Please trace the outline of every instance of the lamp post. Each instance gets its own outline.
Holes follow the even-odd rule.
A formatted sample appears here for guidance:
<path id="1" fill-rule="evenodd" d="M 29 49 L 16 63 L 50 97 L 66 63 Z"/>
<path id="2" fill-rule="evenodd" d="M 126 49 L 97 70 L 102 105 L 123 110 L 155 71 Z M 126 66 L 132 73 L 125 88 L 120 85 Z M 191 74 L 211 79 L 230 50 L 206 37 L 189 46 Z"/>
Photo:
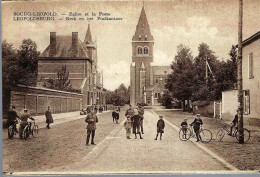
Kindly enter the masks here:
<path id="1" fill-rule="evenodd" d="M 239 143 L 244 143 L 244 139 L 243 122 L 243 94 L 242 75 L 242 32 L 243 14 L 243 0 L 239 0 L 239 11 L 238 30 L 238 46 L 237 71 L 237 76 L 238 94 L 238 104 L 239 102 L 238 109 L 238 127 L 239 139 Z"/>

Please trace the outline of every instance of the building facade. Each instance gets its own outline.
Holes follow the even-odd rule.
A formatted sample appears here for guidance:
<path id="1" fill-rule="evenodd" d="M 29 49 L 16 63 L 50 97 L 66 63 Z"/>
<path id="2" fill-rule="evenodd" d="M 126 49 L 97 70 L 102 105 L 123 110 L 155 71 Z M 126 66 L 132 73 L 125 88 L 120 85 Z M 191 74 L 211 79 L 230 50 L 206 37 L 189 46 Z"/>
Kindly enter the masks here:
<path id="1" fill-rule="evenodd" d="M 260 127 L 260 31 L 243 41 L 242 54 L 242 78 L 244 94 L 244 117 L 247 119 L 251 119 L 251 121 L 258 119 L 259 125 Z"/>
<path id="2" fill-rule="evenodd" d="M 247 124 L 260 126 L 260 75 L 259 77 L 260 71 L 260 50 L 259 52 L 260 46 L 260 31 L 243 41 L 242 46 L 242 78 L 244 97 L 243 101 L 244 105 L 244 122 Z M 235 114 L 238 107 L 238 90 L 230 90 L 222 92 L 222 118 L 226 120 L 232 120 Z"/>
<path id="3" fill-rule="evenodd" d="M 48 79 L 57 79 L 57 72 L 61 70 L 62 66 L 66 66 L 66 68 L 69 73 L 69 78 L 72 88 L 81 90 L 82 96 L 82 105 L 84 109 L 87 105 L 98 104 L 105 104 L 105 90 L 103 87 L 103 78 L 102 73 L 99 72 L 97 68 L 98 59 L 97 58 L 97 49 L 96 44 L 97 43 L 93 42 L 91 33 L 89 24 L 83 43 L 78 37 L 78 32 L 72 32 L 72 35 L 56 35 L 56 32 L 50 32 L 50 44 L 38 58 L 38 81 L 37 86 L 41 88 Z"/>
<path id="4" fill-rule="evenodd" d="M 130 68 L 130 104 L 135 105 L 138 103 L 145 103 L 149 105 L 154 105 L 159 104 L 158 101 L 164 90 L 164 87 L 167 76 L 171 71 L 170 66 L 153 66 L 153 55 L 154 39 L 151 33 L 147 18 L 144 7 L 143 6 L 139 19 L 138 24 L 137 24 L 135 33 L 132 39 L 132 62 Z"/>

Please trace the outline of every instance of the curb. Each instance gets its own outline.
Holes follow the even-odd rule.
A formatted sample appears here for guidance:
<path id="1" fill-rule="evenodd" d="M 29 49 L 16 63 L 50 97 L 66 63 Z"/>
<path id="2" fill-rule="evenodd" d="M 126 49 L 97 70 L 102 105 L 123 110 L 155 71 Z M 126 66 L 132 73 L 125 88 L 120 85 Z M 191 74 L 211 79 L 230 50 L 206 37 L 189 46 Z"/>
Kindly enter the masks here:
<path id="1" fill-rule="evenodd" d="M 233 171 L 240 171 L 239 169 L 232 165 L 216 154 L 204 146 L 200 144 L 190 140 L 187 140 L 191 142 L 204 151 L 216 159 L 228 168 L 232 170 Z M 179 128 L 168 121 L 169 120 L 164 119 L 164 121 L 172 127 L 178 132 L 179 132 Z M 154 115 L 158 116 L 157 112 L 156 114 L 152 109 L 151 111 Z"/>

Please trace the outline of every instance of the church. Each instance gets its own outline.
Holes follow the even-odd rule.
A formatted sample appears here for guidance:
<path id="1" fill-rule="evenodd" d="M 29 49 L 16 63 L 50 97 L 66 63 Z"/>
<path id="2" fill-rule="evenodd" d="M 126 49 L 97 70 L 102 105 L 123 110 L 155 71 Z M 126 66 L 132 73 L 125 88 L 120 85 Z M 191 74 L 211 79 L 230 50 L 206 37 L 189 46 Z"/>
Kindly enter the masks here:
<path id="1" fill-rule="evenodd" d="M 167 75 L 171 73 L 171 69 L 170 66 L 155 66 L 153 63 L 153 55 L 154 39 L 151 33 L 147 18 L 144 7 L 142 7 L 141 13 L 139 19 L 136 29 L 135 33 L 132 39 L 132 62 L 130 68 L 130 104 L 137 105 L 137 103 L 144 103 L 148 105 L 160 105 L 159 100 L 162 95 L 165 88 L 164 86 L 167 78 Z"/>

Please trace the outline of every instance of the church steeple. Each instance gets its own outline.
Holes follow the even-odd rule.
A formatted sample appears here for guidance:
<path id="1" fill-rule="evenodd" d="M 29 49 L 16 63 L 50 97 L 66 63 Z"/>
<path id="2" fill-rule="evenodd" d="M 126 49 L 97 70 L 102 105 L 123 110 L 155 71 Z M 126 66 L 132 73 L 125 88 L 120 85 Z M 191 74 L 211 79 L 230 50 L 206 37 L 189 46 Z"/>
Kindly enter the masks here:
<path id="1" fill-rule="evenodd" d="M 152 35 L 150 29 L 146 15 L 145 10 L 143 5 L 141 12 L 137 26 L 136 25 L 136 30 L 135 35 L 134 35 L 132 40 L 135 41 L 152 41 L 154 40 Z"/>
<path id="2" fill-rule="evenodd" d="M 93 42 L 90 30 L 90 24 L 88 24 L 88 27 L 84 41 L 85 44 L 94 44 L 94 42 Z"/>

